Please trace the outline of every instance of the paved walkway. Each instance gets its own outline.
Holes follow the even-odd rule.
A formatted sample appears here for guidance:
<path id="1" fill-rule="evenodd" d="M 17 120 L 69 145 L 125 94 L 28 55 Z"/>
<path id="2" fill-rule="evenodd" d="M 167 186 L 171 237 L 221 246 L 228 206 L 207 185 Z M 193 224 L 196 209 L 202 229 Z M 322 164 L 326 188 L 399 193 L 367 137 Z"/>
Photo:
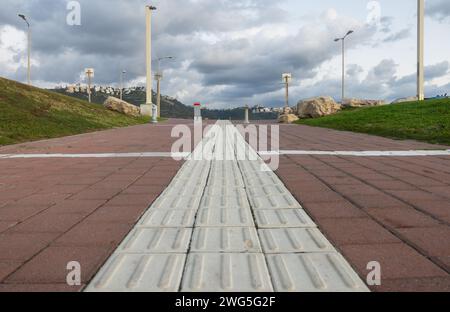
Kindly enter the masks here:
<path id="1" fill-rule="evenodd" d="M 382 268 L 382 285 L 371 288 L 376 291 L 450 291 L 450 156 L 384 157 L 325 156 L 315 155 L 286 155 L 281 157 L 279 169 L 276 173 L 338 250 L 343 254 L 361 276 L 366 276 L 368 272 L 366 266 L 369 261 L 379 261 Z M 449 146 L 440 146 L 412 141 L 399 141 L 361 134 L 301 126 L 285 126 L 281 129 L 280 148 L 286 150 L 359 151 L 373 151 L 448 150 Z"/>
<path id="2" fill-rule="evenodd" d="M 246 156 L 246 143 L 232 124 L 219 121 L 199 146 L 191 160 L 187 161 L 165 191 L 151 207 L 90 284 L 87 291 L 181 291 L 185 292 L 232 291 L 246 292 L 267 291 L 368 291 L 364 284 L 346 261 L 333 247 L 321 233 L 299 204 L 277 177 L 251 149 Z M 208 156 L 203 160 L 195 160 L 202 150 Z M 238 138 L 236 144 L 231 143 L 234 137 Z M 238 160 L 239 153 L 245 156 Z"/>
<path id="3" fill-rule="evenodd" d="M 183 164 L 166 157 L 135 157 L 0 159 L 0 291 L 28 290 L 51 291 L 77 291 L 84 288 L 116 249 L 148 208 L 166 188 Z M 370 289 L 377 291 L 414 291 L 427 290 L 450 291 L 450 156 L 396 156 L 362 157 L 343 155 L 297 155 L 290 153 L 281 157 L 280 167 L 276 174 L 326 237 L 346 259 L 363 280 L 367 274 L 366 266 L 369 261 L 379 261 L 382 266 L 382 285 Z M 0 154 L 71 154 L 138 153 L 169 152 L 173 140 L 169 137 L 173 125 L 182 121 L 173 120 L 163 124 L 139 126 L 0 148 Z M 396 141 L 367 135 L 301 126 L 281 126 L 280 149 L 292 151 L 398 151 L 446 149 L 450 148 L 411 141 Z M 82 265 L 82 285 L 77 287 L 66 286 L 66 263 L 77 259 Z M 257 231 L 261 249 L 264 253 L 264 236 Z M 210 164 L 210 170 L 221 172 L 214 164 Z M 169 223 L 177 220 L 175 216 L 168 216 Z M 252 214 L 253 224 L 258 228 L 258 224 Z M 222 233 L 207 235 L 227 237 Z M 239 234 L 229 232 L 229 238 Z M 241 174 L 246 166 L 239 166 Z M 207 241 L 204 250 L 210 248 Z M 252 200 L 246 202 L 253 207 Z M 267 261 L 269 273 L 271 263 Z"/>

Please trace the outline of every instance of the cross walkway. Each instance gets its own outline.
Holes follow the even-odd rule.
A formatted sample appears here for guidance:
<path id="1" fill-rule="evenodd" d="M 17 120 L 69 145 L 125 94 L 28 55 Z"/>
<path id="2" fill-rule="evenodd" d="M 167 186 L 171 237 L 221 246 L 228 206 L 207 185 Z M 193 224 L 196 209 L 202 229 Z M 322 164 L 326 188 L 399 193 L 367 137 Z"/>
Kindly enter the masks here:
<path id="1" fill-rule="evenodd" d="M 174 178 L 172 182 L 148 210 L 86 288 L 90 292 L 114 291 L 165 292 L 225 292 L 230 291 L 239 292 L 368 291 L 367 287 L 342 256 L 323 235 L 305 211 L 280 180 L 229 122 L 221 121 L 215 124 Z M 248 157 L 241 159 L 236 155 L 242 155 L 245 150 Z"/>

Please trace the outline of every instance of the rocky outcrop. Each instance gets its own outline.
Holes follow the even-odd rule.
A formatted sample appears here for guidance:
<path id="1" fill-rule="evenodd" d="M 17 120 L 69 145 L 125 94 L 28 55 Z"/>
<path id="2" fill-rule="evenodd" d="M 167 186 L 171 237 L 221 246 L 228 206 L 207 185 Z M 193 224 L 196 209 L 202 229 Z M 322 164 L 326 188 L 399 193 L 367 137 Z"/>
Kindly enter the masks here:
<path id="1" fill-rule="evenodd" d="M 294 114 L 284 114 L 279 116 L 278 121 L 280 123 L 286 124 L 290 124 L 300 119 Z"/>
<path id="2" fill-rule="evenodd" d="M 110 110 L 114 111 L 130 116 L 136 117 L 140 116 L 140 111 L 139 107 L 136 106 L 126 102 L 114 97 L 108 97 L 104 103 L 103 106 Z"/>
<path id="3" fill-rule="evenodd" d="M 328 115 L 334 114 L 341 110 L 341 106 L 335 102 L 333 98 L 326 96 L 321 96 L 300 101 L 297 106 L 297 113 L 300 118 L 315 118 L 322 117 Z"/>
<path id="4" fill-rule="evenodd" d="M 409 102 L 418 101 L 418 97 L 416 96 L 412 96 L 410 97 L 400 98 L 395 100 L 395 101 L 392 102 L 392 104 L 396 104 L 400 103 Z"/>
<path id="5" fill-rule="evenodd" d="M 343 107 L 347 108 L 352 107 L 350 108 L 362 107 L 379 106 L 387 104 L 384 101 L 380 100 L 374 100 L 354 99 L 345 99 L 343 103 L 342 104 Z"/>

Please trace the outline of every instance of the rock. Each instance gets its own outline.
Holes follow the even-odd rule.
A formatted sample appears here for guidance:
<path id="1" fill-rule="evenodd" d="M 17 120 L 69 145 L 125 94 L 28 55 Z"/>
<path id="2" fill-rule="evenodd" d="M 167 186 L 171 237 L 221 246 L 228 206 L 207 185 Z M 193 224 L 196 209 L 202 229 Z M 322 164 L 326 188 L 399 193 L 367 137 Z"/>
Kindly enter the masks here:
<path id="1" fill-rule="evenodd" d="M 341 106 L 335 102 L 333 98 L 326 96 L 322 96 L 320 97 L 312 98 L 300 101 L 297 106 L 298 114 L 299 118 L 316 118 L 328 115 L 334 114 L 341 110 Z"/>
<path id="2" fill-rule="evenodd" d="M 278 121 L 280 123 L 286 124 L 290 124 L 300 119 L 295 115 L 293 114 L 283 114 L 279 116 Z"/>
<path id="3" fill-rule="evenodd" d="M 130 116 L 136 117 L 140 116 L 140 111 L 139 107 L 136 106 L 126 102 L 114 97 L 108 97 L 104 103 L 103 106 L 110 110 L 114 111 Z"/>
<path id="4" fill-rule="evenodd" d="M 380 100 L 373 100 L 355 99 L 345 99 L 342 105 L 344 107 L 362 107 L 379 106 L 387 104 L 384 101 Z"/>
<path id="5" fill-rule="evenodd" d="M 392 104 L 396 104 L 400 103 L 409 102 L 418 101 L 418 97 L 416 96 L 412 96 L 410 97 L 400 98 L 395 100 L 395 101 L 392 102 Z"/>

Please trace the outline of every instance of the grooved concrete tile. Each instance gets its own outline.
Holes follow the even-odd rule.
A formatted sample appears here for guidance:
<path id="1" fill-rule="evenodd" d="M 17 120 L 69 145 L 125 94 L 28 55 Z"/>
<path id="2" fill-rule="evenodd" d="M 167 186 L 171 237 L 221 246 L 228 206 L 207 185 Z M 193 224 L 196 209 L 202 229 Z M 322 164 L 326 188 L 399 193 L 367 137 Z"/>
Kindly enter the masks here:
<path id="1" fill-rule="evenodd" d="M 186 254 L 169 254 L 151 255 L 129 254 L 115 254 L 109 260 L 86 289 L 87 292 L 117 292 L 121 291 L 136 292 L 173 292 L 178 291 L 186 258 Z"/>
<path id="2" fill-rule="evenodd" d="M 280 185 L 281 183 L 278 177 L 272 172 L 272 174 L 264 172 L 261 172 L 263 173 L 253 176 L 246 175 L 246 173 L 243 173 L 244 177 L 245 183 L 248 187 L 259 187 L 269 185 Z"/>
<path id="3" fill-rule="evenodd" d="M 198 214 L 195 226 L 198 227 L 254 227 L 254 224 L 250 209 L 243 208 L 245 209 L 201 209 Z"/>
<path id="4" fill-rule="evenodd" d="M 303 209 L 278 209 L 276 210 L 255 210 L 255 216 L 258 229 L 259 228 L 287 228 L 298 227 L 302 228 L 309 227 L 315 228 L 317 226 L 315 224 L 306 213 Z"/>
<path id="5" fill-rule="evenodd" d="M 244 187 L 242 185 L 241 187 L 235 186 L 218 185 L 212 186 L 208 184 L 205 189 L 205 193 L 203 193 L 207 196 L 232 196 L 236 194 L 238 194 L 242 196 L 246 196 L 246 192 Z"/>
<path id="6" fill-rule="evenodd" d="M 337 253 L 309 253 L 307 254 L 297 254 L 271 255 L 267 256 L 268 265 L 274 284 L 275 291 L 284 292 L 346 292 L 350 291 L 355 292 L 365 292 L 369 290 L 341 255 Z"/>
<path id="7" fill-rule="evenodd" d="M 192 237 L 191 252 L 217 252 L 215 253 L 224 252 L 256 252 L 261 253 L 262 251 L 259 242 L 258 236 L 255 228 L 246 227 L 238 228 L 224 227 L 222 228 L 196 228 Z"/>
<path id="8" fill-rule="evenodd" d="M 245 208 L 249 209 L 250 207 L 246 194 L 241 192 L 239 192 L 231 196 L 204 196 L 201 203 L 200 208 L 203 209 L 212 209 L 233 208 L 235 209 L 240 208 Z"/>
<path id="9" fill-rule="evenodd" d="M 189 197 L 194 196 L 198 196 L 198 197 L 202 196 L 204 185 L 203 183 L 192 183 L 188 180 L 179 180 L 179 183 L 175 183 L 170 185 L 161 195 L 162 196 L 175 197 L 177 196 L 182 197 L 188 196 Z"/>
<path id="10" fill-rule="evenodd" d="M 254 197 L 265 196 L 278 196 L 283 195 L 290 194 L 286 187 L 283 186 L 281 182 L 277 184 L 273 185 L 268 185 L 256 187 L 252 187 L 247 189 L 250 196 L 256 196 Z"/>
<path id="11" fill-rule="evenodd" d="M 193 227 L 195 219 L 196 211 L 194 210 L 164 210 L 150 209 L 142 218 L 140 222 L 139 221 L 139 226 L 150 227 Z"/>
<path id="12" fill-rule="evenodd" d="M 295 228 L 287 228 L 285 229 L 264 229 L 257 231 L 259 232 L 264 253 L 268 254 L 275 253 L 301 253 L 334 252 L 335 250 L 333 247 L 318 229 L 310 228 L 305 229 Z"/>
<path id="13" fill-rule="evenodd" d="M 118 249 L 117 252 L 136 253 L 187 253 L 192 232 L 192 229 L 188 228 L 137 228 L 127 237 Z"/>
<path id="14" fill-rule="evenodd" d="M 183 280 L 182 291 L 187 292 L 248 292 L 268 292 L 273 291 L 263 254 L 189 254 L 186 266 L 186 272 Z"/>
<path id="15" fill-rule="evenodd" d="M 249 198 L 253 208 L 258 209 L 288 209 L 297 208 L 301 209 L 301 206 L 294 197 L 290 194 L 283 195 L 278 195 L 262 196 L 258 197 L 252 196 Z"/>
<path id="16" fill-rule="evenodd" d="M 201 197 L 199 196 L 160 196 L 153 204 L 150 209 L 156 209 L 165 210 L 163 209 L 172 210 L 177 210 L 188 209 L 194 210 L 198 209 L 200 203 Z"/>

